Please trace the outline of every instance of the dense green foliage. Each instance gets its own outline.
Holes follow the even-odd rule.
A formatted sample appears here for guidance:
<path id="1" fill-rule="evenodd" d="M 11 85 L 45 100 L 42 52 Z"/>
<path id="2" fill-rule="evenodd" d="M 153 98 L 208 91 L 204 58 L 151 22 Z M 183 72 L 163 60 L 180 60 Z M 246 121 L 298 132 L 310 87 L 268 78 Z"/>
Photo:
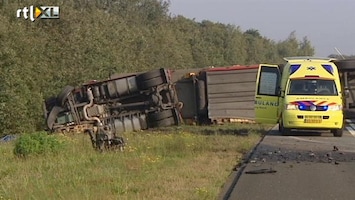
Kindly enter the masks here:
<path id="1" fill-rule="evenodd" d="M 56 153 L 63 149 L 65 145 L 64 146 L 64 141 L 60 141 L 58 138 L 48 134 L 44 132 L 36 132 L 38 133 L 28 134 L 24 134 L 19 137 L 16 141 L 14 149 L 14 154 L 20 157 L 26 157 L 35 155 L 39 155 L 51 153 Z"/>
<path id="2" fill-rule="evenodd" d="M 22 0 L 15 1 L 1 0 L 0 5 L 0 68 L 0 135 L 43 129 L 42 105 L 43 99 L 56 94 L 67 84 L 76 85 L 92 79 L 103 79 L 113 73 L 145 71 L 150 69 L 163 67 L 170 68 L 193 68 L 209 66 L 226 66 L 236 64 L 252 64 L 264 62 L 273 63 L 280 63 L 283 57 L 289 56 L 314 55 L 314 49 L 306 37 L 300 42 L 293 31 L 286 40 L 276 42 L 260 35 L 259 31 L 253 29 L 243 32 L 239 27 L 208 21 L 197 22 L 182 16 L 174 16 L 169 13 L 169 2 L 157 0 L 51 0 L 32 1 Z M 54 20 L 48 20 L 39 19 L 33 22 L 16 17 L 16 10 L 31 5 L 53 5 L 60 6 L 60 19 Z"/>

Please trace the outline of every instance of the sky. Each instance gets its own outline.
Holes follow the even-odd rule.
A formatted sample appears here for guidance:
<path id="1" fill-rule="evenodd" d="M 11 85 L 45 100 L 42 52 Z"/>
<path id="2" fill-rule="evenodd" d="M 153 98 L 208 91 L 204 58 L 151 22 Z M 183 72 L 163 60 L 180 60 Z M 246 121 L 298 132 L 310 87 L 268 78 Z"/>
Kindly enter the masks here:
<path id="1" fill-rule="evenodd" d="M 243 32 L 249 29 L 257 29 L 261 35 L 277 42 L 287 39 L 291 32 L 295 31 L 297 39 L 301 41 L 306 36 L 315 49 L 315 56 L 326 57 L 332 54 L 338 54 L 337 50 L 344 55 L 355 55 L 355 0 L 170 0 L 170 5 L 169 9 L 172 16 L 182 15 L 198 22 L 205 20 L 227 24 L 232 24 L 240 27 Z"/>

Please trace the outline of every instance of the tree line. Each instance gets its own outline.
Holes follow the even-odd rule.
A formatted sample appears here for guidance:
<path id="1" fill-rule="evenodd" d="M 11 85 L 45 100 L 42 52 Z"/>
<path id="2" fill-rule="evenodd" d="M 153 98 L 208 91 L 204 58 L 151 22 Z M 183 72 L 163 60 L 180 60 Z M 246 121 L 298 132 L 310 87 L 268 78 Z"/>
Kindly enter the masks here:
<path id="1" fill-rule="evenodd" d="M 33 1 L 21 0 L 15 1 L 1 0 L 0 5 L 0 67 L 0 135 L 28 132 L 44 129 L 44 119 L 42 110 L 43 100 L 48 97 L 55 95 L 66 85 L 78 85 L 92 79 L 103 79 L 114 73 L 134 72 L 145 71 L 162 67 L 175 69 L 190 68 L 197 68 L 209 66 L 228 66 L 236 64 L 281 63 L 283 57 L 292 56 L 314 56 L 314 49 L 307 37 L 298 40 L 294 31 L 284 40 L 275 41 L 261 35 L 257 29 L 251 29 L 244 31 L 238 26 L 213 22 L 205 20 L 199 22 L 180 15 L 176 16 L 169 13 L 169 2 L 158 0 L 50 0 Z M 36 19 L 34 22 L 16 17 L 17 10 L 29 5 L 51 5 L 60 7 L 60 19 Z"/>

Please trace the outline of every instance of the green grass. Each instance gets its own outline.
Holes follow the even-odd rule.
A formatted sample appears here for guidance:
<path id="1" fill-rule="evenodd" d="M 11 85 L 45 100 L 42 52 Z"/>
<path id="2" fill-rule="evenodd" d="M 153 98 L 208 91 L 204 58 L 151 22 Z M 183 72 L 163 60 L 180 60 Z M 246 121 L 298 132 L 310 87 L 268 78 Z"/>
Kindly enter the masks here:
<path id="1" fill-rule="evenodd" d="M 243 154 L 249 151 L 259 140 L 265 128 L 255 125 L 236 125 L 208 127 L 188 126 L 167 128 L 163 129 L 125 134 L 127 145 L 124 152 L 105 152 L 101 153 L 94 150 L 87 135 L 79 134 L 68 136 L 59 136 L 61 141 L 65 140 L 67 145 L 60 153 L 39 155 L 24 158 L 15 156 L 13 152 L 14 146 L 13 142 L 0 145 L 0 199 L 113 199 L 189 199 L 193 200 L 208 199 L 216 199 L 226 179 L 240 160 Z"/>

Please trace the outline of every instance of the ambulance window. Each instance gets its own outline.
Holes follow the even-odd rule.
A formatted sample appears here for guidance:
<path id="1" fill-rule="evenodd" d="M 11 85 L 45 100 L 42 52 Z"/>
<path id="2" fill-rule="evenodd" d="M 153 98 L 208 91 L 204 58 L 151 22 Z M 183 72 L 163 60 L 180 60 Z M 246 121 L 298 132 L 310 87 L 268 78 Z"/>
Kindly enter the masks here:
<path id="1" fill-rule="evenodd" d="M 291 95 L 325 95 L 332 96 L 337 95 L 337 89 L 334 80 L 311 79 L 291 79 L 290 81 L 288 94 Z"/>
<path id="2" fill-rule="evenodd" d="M 279 85 L 279 69 L 274 67 L 260 66 L 262 67 L 261 70 L 258 88 L 258 94 L 261 95 L 277 96 L 278 95 Z"/>

